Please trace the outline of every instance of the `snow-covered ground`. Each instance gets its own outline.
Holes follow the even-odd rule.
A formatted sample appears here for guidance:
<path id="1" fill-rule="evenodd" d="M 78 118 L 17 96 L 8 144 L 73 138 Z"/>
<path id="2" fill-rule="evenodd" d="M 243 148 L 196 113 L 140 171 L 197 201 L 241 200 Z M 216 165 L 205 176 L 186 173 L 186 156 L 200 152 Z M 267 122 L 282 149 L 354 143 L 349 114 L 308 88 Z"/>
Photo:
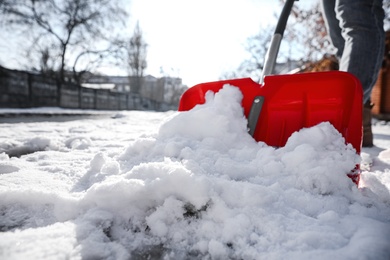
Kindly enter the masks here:
<path id="1" fill-rule="evenodd" d="M 33 116 L 28 122 L 21 123 L 0 117 L 0 167 L 0 259 L 367 259 L 390 260 L 390 122 L 374 122 L 375 147 L 363 149 L 364 164 L 374 163 L 363 171 L 360 186 L 356 187 L 346 175 L 360 159 L 330 124 L 326 123 L 294 133 L 285 147 L 277 149 L 255 141 L 246 133 L 246 121 L 242 114 L 238 89 L 226 88 L 205 104 L 191 111 L 180 113 L 174 111 L 162 113 L 141 111 L 105 112 L 100 117 L 68 118 L 63 122 L 40 116 L 36 123 Z M 68 110 L 52 110 L 48 108 L 39 111 L 2 109 L 0 113 L 68 113 Z"/>

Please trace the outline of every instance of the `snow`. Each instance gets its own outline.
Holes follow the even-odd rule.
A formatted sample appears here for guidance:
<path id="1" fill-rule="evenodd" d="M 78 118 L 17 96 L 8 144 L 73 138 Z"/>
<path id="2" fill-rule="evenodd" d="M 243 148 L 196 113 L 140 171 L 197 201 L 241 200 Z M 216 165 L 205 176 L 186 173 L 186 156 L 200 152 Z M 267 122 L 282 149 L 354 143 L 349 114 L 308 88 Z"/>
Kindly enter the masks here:
<path id="1" fill-rule="evenodd" d="M 373 148 L 364 148 L 361 156 L 357 156 L 351 145 L 346 145 L 341 135 L 328 122 L 293 133 L 285 147 L 275 148 L 254 140 L 246 133 L 246 121 L 240 105 L 242 96 L 238 89 L 227 85 L 217 94 L 208 93 L 206 104 L 197 106 L 189 112 L 105 111 L 100 117 L 74 118 L 62 121 L 51 118 L 34 121 L 34 117 L 26 122 L 6 121 L 0 124 L 0 259 L 263 259 L 390 259 L 390 124 L 383 121 L 375 122 L 373 129 L 375 138 Z M 358 187 L 345 175 L 362 159 L 365 167 Z M 70 111 L 45 108 L 39 111 L 29 109 L 29 113 L 66 113 Z M 1 109 L 2 114 L 21 113 L 21 110 Z"/>

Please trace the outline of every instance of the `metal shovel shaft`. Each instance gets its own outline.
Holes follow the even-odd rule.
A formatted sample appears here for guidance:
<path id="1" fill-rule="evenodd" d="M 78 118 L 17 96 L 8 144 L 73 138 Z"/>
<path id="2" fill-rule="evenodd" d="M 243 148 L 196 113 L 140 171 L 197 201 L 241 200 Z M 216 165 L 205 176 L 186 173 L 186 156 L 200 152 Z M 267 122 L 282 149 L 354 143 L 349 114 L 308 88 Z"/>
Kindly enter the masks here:
<path id="1" fill-rule="evenodd" d="M 297 0 L 286 0 L 285 4 L 283 8 L 280 16 L 273 36 L 271 40 L 270 46 L 266 54 L 261 78 L 260 79 L 260 84 L 263 84 L 265 76 L 270 75 L 274 72 L 276 61 L 277 56 L 279 51 L 280 44 L 284 33 L 288 18 L 291 12 L 294 1 L 299 1 Z"/>

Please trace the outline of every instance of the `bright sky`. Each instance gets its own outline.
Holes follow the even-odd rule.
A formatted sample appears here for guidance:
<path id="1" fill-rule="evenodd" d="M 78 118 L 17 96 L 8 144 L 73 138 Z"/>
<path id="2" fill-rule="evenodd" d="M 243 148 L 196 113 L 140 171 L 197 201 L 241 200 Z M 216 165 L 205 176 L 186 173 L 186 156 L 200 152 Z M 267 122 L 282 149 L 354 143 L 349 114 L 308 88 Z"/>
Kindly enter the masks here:
<path id="1" fill-rule="evenodd" d="M 132 31 L 138 19 L 145 41 L 149 44 L 147 60 L 148 66 L 146 73 L 156 76 L 161 76 L 160 71 L 161 66 L 171 76 L 178 76 L 182 78 L 184 84 L 191 86 L 198 83 L 217 80 L 223 72 L 235 70 L 248 56 L 244 46 L 248 37 L 255 35 L 259 32 L 261 27 L 271 23 L 276 25 L 275 11 L 278 15 L 282 7 L 279 0 L 158 0 L 132 0 L 130 10 Z"/>
<path id="2" fill-rule="evenodd" d="M 245 47 L 248 38 L 258 34 L 261 28 L 269 25 L 276 26 L 277 19 L 283 7 L 279 0 L 129 0 L 130 20 L 128 34 L 131 35 L 138 21 L 148 48 L 147 58 L 148 66 L 145 73 L 158 77 L 163 76 L 160 69 L 163 68 L 165 75 L 181 77 L 184 84 L 191 86 L 204 82 L 219 80 L 221 75 L 227 72 L 235 71 L 241 63 L 250 56 Z M 110 75 L 126 75 L 126 72 L 111 68 L 103 68 L 101 72 Z M 7 39 L 8 43 L 0 47 L 1 54 L 5 55 L 9 50 L 9 46 L 15 46 L 9 43 L 10 39 Z M 2 58 L 1 62 L 12 68 L 15 60 Z M 314 0 L 306 1 L 295 2 L 296 5 L 303 5 Z"/>

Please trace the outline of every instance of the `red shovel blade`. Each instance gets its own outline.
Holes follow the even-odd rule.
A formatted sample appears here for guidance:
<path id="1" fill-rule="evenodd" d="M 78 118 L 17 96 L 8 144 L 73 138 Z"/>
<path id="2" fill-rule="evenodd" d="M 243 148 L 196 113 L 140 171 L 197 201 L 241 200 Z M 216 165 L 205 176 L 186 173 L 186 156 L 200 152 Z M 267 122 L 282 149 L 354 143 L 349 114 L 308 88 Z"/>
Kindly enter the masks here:
<path id="1" fill-rule="evenodd" d="M 179 105 L 179 111 L 187 111 L 197 105 L 205 103 L 205 95 L 207 91 L 217 92 L 226 84 L 238 87 L 243 95 L 242 105 L 247 119 L 255 96 L 264 96 L 264 101 L 253 136 L 256 141 L 262 141 L 271 146 L 281 147 L 285 145 L 291 134 L 305 127 L 311 127 L 323 122 L 329 122 L 344 136 L 346 143 L 351 143 L 360 155 L 362 138 L 362 89 L 359 80 L 349 73 L 337 71 L 265 76 L 263 86 L 249 78 L 226 80 L 199 84 L 189 89 L 182 95 Z"/>

